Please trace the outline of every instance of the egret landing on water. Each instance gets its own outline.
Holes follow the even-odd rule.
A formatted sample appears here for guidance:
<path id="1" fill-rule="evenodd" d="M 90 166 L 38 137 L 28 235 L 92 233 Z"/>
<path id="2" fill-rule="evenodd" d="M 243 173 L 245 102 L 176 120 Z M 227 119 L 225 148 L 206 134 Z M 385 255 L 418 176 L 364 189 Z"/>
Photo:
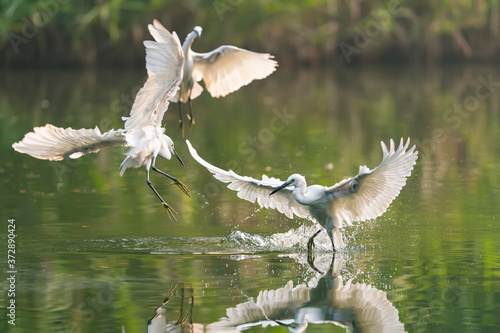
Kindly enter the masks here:
<path id="1" fill-rule="evenodd" d="M 171 179 L 185 194 L 189 196 L 189 192 L 186 186 L 177 179 L 157 169 L 155 163 L 158 155 L 169 160 L 174 155 L 183 163 L 175 151 L 173 142 L 170 137 L 164 134 L 165 130 L 161 124 L 163 116 L 168 107 L 168 100 L 174 97 L 182 78 L 183 55 L 179 39 L 175 33 L 170 34 L 156 19 L 153 25 L 149 24 L 149 30 L 156 41 L 145 41 L 146 53 L 146 66 L 148 74 L 148 79 L 137 95 L 129 117 L 124 117 L 125 123 L 124 129 L 112 130 L 102 133 L 98 128 L 92 129 L 85 129 L 59 128 L 49 124 L 42 127 L 35 127 L 33 132 L 27 133 L 22 141 L 12 145 L 16 151 L 28 154 L 36 158 L 54 161 L 59 161 L 65 158 L 78 158 L 89 152 L 98 152 L 101 148 L 109 146 L 124 146 L 128 148 L 125 159 L 121 164 L 121 176 L 129 167 L 136 168 L 145 165 L 147 170 L 147 183 L 161 201 L 169 216 L 174 219 L 176 213 L 162 198 L 150 182 L 149 173 L 149 168 Z"/>
<path id="2" fill-rule="evenodd" d="M 379 166 L 372 170 L 364 166 L 360 166 L 358 175 L 352 178 L 346 179 L 330 187 L 315 185 L 307 187 L 305 177 L 298 174 L 292 174 L 285 183 L 276 178 L 270 178 L 263 174 L 263 180 L 257 180 L 250 177 L 241 176 L 231 171 L 225 171 L 210 164 L 200 157 L 190 143 L 186 141 L 191 154 L 194 159 L 213 173 L 215 178 L 225 183 L 229 183 L 228 188 L 237 191 L 240 198 L 257 203 L 263 207 L 276 209 L 291 219 L 294 215 L 317 222 L 326 229 L 334 251 L 345 246 L 340 231 L 344 221 L 349 225 L 353 221 L 362 221 L 375 218 L 381 215 L 385 212 L 392 201 L 396 198 L 406 182 L 406 178 L 410 176 L 417 159 L 417 152 L 414 145 L 408 150 L 410 139 L 404 145 L 403 138 L 395 151 L 394 141 L 390 139 L 390 149 L 382 142 L 383 159 Z M 310 252 L 314 244 L 314 239 L 321 229 L 309 239 L 308 249 Z"/>
<path id="3" fill-rule="evenodd" d="M 191 46 L 195 38 L 201 36 L 202 32 L 202 27 L 196 26 L 191 33 L 188 34 L 182 46 L 185 59 L 184 64 L 183 77 L 180 89 L 171 101 L 179 103 L 179 124 L 182 132 L 183 128 L 181 103 L 189 103 L 189 113 L 188 117 L 191 125 L 194 124 L 194 120 L 191 101 L 197 97 L 202 93 L 203 87 L 197 83 L 203 79 L 206 89 L 210 92 L 212 97 L 223 97 L 233 92 L 257 79 L 264 79 L 276 70 L 277 63 L 270 54 L 258 53 L 239 48 L 234 46 L 224 45 L 210 52 L 204 53 L 197 53 L 191 50 Z"/>

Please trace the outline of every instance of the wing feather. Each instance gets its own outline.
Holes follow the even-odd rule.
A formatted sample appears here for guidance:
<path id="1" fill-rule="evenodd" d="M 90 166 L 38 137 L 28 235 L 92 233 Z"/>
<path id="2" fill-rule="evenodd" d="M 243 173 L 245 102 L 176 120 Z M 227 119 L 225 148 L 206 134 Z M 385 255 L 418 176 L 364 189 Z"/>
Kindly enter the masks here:
<path id="1" fill-rule="evenodd" d="M 206 168 L 213 174 L 215 178 L 224 183 L 229 183 L 228 188 L 237 192 L 238 197 L 244 199 L 253 203 L 257 202 L 262 207 L 275 209 L 292 219 L 294 214 L 299 217 L 306 218 L 310 218 L 308 210 L 297 202 L 293 195 L 293 191 L 291 187 L 287 187 L 271 196 L 270 193 L 276 188 L 283 184 L 281 180 L 263 175 L 262 180 L 257 180 L 253 178 L 236 174 L 232 170 L 226 171 L 210 164 L 201 158 L 188 140 L 186 140 L 190 153 L 196 161 Z"/>
<path id="2" fill-rule="evenodd" d="M 179 39 L 175 33 L 171 34 L 160 22 L 154 19 L 154 23 L 148 26 L 149 30 L 155 41 L 145 41 L 144 44 L 146 48 L 146 66 L 148 74 L 148 79 L 137 95 L 131 110 L 130 117 L 124 117 L 125 123 L 125 130 L 129 131 L 150 126 L 161 127 L 161 122 L 169 104 L 169 100 L 175 96 L 182 78 L 184 57 Z"/>
<path id="3" fill-rule="evenodd" d="M 262 79 L 268 76 L 276 70 L 277 63 L 270 54 L 258 53 L 250 51 L 233 46 L 224 45 L 208 53 L 199 53 L 193 52 L 194 65 L 193 66 L 193 78 L 197 81 L 203 80 L 207 89 L 213 97 L 222 97 L 237 90 L 243 86 L 257 79 Z"/>
<path id="4" fill-rule="evenodd" d="M 93 129 L 83 129 L 61 128 L 48 124 L 42 127 L 35 127 L 33 132 L 28 132 L 21 141 L 13 144 L 12 146 L 17 152 L 28 154 L 35 158 L 54 161 L 58 161 L 68 157 L 73 159 L 78 158 L 87 153 L 97 153 L 101 148 L 111 146 L 121 146 L 127 144 L 122 130 L 111 130 L 102 134 L 97 126 Z"/>
<path id="5" fill-rule="evenodd" d="M 406 143 L 401 139 L 399 147 L 395 150 L 394 142 L 391 138 L 390 143 L 390 148 L 388 149 L 384 142 L 381 142 L 383 157 L 382 162 L 373 170 L 361 165 L 358 175 L 352 178 L 344 180 L 326 189 L 327 193 L 333 196 L 335 210 L 339 217 L 348 223 L 352 221 L 361 221 L 375 218 L 383 214 L 387 209 L 390 204 L 398 195 L 406 183 L 407 176 L 409 177 L 418 157 L 418 153 L 414 146 L 408 149 L 410 141 L 409 138 Z"/>

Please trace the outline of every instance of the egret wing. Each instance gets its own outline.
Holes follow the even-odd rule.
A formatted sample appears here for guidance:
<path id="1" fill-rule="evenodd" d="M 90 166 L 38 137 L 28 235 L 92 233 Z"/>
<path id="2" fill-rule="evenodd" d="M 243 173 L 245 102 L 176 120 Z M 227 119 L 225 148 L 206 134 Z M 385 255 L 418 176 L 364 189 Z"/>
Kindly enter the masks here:
<path id="1" fill-rule="evenodd" d="M 111 146 L 121 146 L 127 144 L 125 137 L 122 130 L 111 130 L 102 134 L 97 126 L 93 129 L 83 129 L 61 128 L 48 124 L 42 127 L 35 127 L 33 132 L 27 133 L 22 141 L 12 144 L 13 148 L 18 152 L 28 154 L 36 158 L 54 161 L 58 161 L 68 157 L 73 159 L 78 158 L 87 153 L 93 153 L 98 152 L 101 148 Z"/>
<path id="2" fill-rule="evenodd" d="M 388 150 L 384 142 L 381 142 L 383 153 L 383 159 L 379 166 L 372 170 L 364 166 L 360 166 L 359 174 L 353 178 L 344 180 L 329 188 L 325 191 L 332 196 L 335 211 L 339 217 L 348 223 L 352 221 L 361 221 L 378 217 L 384 213 L 390 204 L 399 194 L 406 182 L 407 177 L 409 177 L 418 157 L 414 146 L 408 149 L 410 141 L 409 138 L 405 145 L 402 138 L 397 150 L 395 151 L 394 142 L 391 138 L 390 143 L 390 149 Z"/>
<path id="3" fill-rule="evenodd" d="M 274 320 L 291 322 L 297 313 L 297 307 L 310 299 L 310 288 L 303 284 L 293 286 L 293 281 L 290 281 L 282 288 L 260 291 L 256 300 L 251 299 L 226 310 L 226 317 L 220 318 L 219 321 L 207 325 L 207 332 L 211 333 L 218 332 L 239 332 L 238 328 L 247 328 L 259 324 L 275 324 Z M 295 332 L 299 332 L 298 330 L 290 331 Z"/>
<path id="4" fill-rule="evenodd" d="M 306 218 L 310 218 L 308 210 L 294 199 L 292 187 L 285 188 L 271 196 L 270 193 L 284 182 L 276 178 L 270 178 L 263 174 L 263 180 L 257 180 L 250 177 L 238 175 L 231 170 L 226 171 L 212 165 L 201 158 L 188 140 L 186 140 L 190 153 L 196 161 L 213 173 L 214 177 L 224 183 L 230 183 L 227 188 L 237 191 L 237 196 L 251 202 L 257 202 L 262 207 L 275 209 L 292 219 L 294 214 L 299 217 Z"/>
<path id="5" fill-rule="evenodd" d="M 233 46 L 224 45 L 208 53 L 199 53 L 193 52 L 194 65 L 193 66 L 193 78 L 197 81 L 203 80 L 207 89 L 213 97 L 222 97 L 234 91 L 256 79 L 262 79 L 266 77 L 276 70 L 277 63 L 270 54 L 257 53 Z"/>
<path id="6" fill-rule="evenodd" d="M 148 74 L 148 79 L 137 95 L 131 110 L 130 117 L 124 117 L 125 123 L 125 130 L 130 131 L 139 128 L 143 128 L 149 126 L 161 127 L 161 122 L 169 104 L 169 100 L 175 96 L 182 78 L 184 57 L 179 39 L 175 33 L 171 34 L 160 22 L 154 19 L 154 23 L 148 26 L 149 30 L 155 41 L 145 41 L 144 44 L 146 48 L 146 66 Z"/>

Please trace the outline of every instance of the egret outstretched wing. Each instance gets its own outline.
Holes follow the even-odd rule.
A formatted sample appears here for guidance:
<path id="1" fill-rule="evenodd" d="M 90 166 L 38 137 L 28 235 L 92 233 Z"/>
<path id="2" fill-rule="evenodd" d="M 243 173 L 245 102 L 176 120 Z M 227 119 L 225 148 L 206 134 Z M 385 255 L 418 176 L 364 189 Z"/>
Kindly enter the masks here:
<path id="1" fill-rule="evenodd" d="M 234 307 L 228 308 L 226 312 L 227 317 L 220 318 L 219 321 L 207 325 L 207 332 L 239 332 L 247 328 L 260 325 L 264 326 L 271 325 L 276 325 L 276 320 L 292 322 L 299 305 L 309 300 L 309 288 L 304 284 L 300 284 L 294 287 L 293 281 L 289 281 L 283 288 L 279 288 L 275 290 L 266 290 L 260 291 L 256 300 L 251 299 L 243 303 L 238 304 Z"/>
<path id="2" fill-rule="evenodd" d="M 301 205 L 294 199 L 292 187 L 287 187 L 271 196 L 270 195 L 271 192 L 282 185 L 284 182 L 276 178 L 270 178 L 263 174 L 263 180 L 257 180 L 250 177 L 238 175 L 231 170 L 226 171 L 212 165 L 201 158 L 188 140 L 186 140 L 190 153 L 196 161 L 213 173 L 214 177 L 224 183 L 230 183 L 227 188 L 237 191 L 237 196 L 251 202 L 257 202 L 262 207 L 269 208 L 273 208 L 286 215 L 287 217 L 292 218 L 294 213 L 297 217 L 310 218 L 307 208 Z"/>
<path id="3" fill-rule="evenodd" d="M 135 129 L 150 126 L 160 127 L 164 114 L 168 107 L 170 99 L 176 94 L 179 85 L 182 79 L 184 57 L 179 39 L 175 33 L 171 34 L 160 22 L 154 19 L 154 23 L 148 25 L 149 31 L 156 41 L 145 41 L 144 44 L 146 48 L 146 66 L 148 73 L 148 79 L 137 95 L 131 110 L 130 117 L 124 118 L 125 122 L 125 130 L 129 131 Z"/>
<path id="4" fill-rule="evenodd" d="M 361 221 L 378 217 L 385 212 L 390 204 L 399 194 L 406 182 L 406 178 L 410 175 L 418 156 L 414 146 L 408 150 L 410 140 L 408 140 L 405 145 L 402 138 L 398 150 L 395 150 L 394 142 L 391 138 L 390 143 L 390 149 L 388 150 L 384 142 L 381 142 L 383 153 L 383 159 L 379 166 L 372 170 L 364 166 L 360 166 L 359 174 L 353 178 L 344 180 L 331 187 L 326 189 L 326 192 L 332 196 L 333 202 L 337 215 L 349 224 L 352 221 Z"/>
<path id="5" fill-rule="evenodd" d="M 18 152 L 28 154 L 35 158 L 56 161 L 62 160 L 67 157 L 74 158 L 78 158 L 87 153 L 93 153 L 98 152 L 101 148 L 109 146 L 121 146 L 127 144 L 122 130 L 111 130 L 104 133 L 101 133 L 97 126 L 93 129 L 83 129 L 61 128 L 48 124 L 42 127 L 35 127 L 33 132 L 27 133 L 22 141 L 12 144 L 13 148 Z"/>
<path id="6" fill-rule="evenodd" d="M 213 97 L 222 97 L 237 90 L 241 87 L 248 84 L 256 79 L 262 79 L 266 77 L 276 70 L 277 63 L 270 54 L 257 53 L 233 46 L 224 45 L 208 53 L 197 53 L 193 52 L 193 58 L 194 62 L 193 69 L 193 76 L 196 81 L 203 80 L 207 89 Z"/>

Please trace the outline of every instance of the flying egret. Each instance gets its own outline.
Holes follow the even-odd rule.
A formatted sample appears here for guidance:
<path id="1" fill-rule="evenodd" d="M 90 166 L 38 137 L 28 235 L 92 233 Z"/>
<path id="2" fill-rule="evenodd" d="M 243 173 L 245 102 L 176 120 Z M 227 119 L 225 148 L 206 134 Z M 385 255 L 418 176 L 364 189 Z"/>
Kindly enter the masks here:
<path id="1" fill-rule="evenodd" d="M 163 199 L 151 183 L 149 176 L 150 168 L 159 173 L 171 179 L 185 194 L 189 196 L 189 189 L 176 178 L 157 169 L 155 163 L 158 155 L 169 160 L 174 155 L 183 164 L 176 152 L 171 138 L 164 134 L 165 129 L 161 124 L 163 116 L 168 107 L 169 101 L 175 94 L 182 79 L 183 54 L 179 40 L 175 32 L 171 35 L 156 19 L 153 24 L 148 25 L 149 31 L 156 41 L 145 41 L 146 53 L 146 66 L 148 74 L 148 79 L 137 95 L 131 110 L 129 117 L 122 117 L 125 122 L 124 129 L 112 130 L 102 133 L 98 128 L 92 129 L 83 129 L 61 128 L 48 124 L 42 127 L 35 127 L 33 132 L 27 133 L 23 140 L 12 145 L 16 151 L 28 154 L 36 158 L 54 161 L 59 161 L 65 158 L 78 158 L 87 153 L 98 152 L 101 148 L 109 146 L 127 146 L 126 159 L 121 163 L 121 176 L 127 168 L 137 168 L 145 164 L 147 172 L 147 183 L 161 201 L 169 216 L 174 219 L 176 213 Z"/>
<path id="2" fill-rule="evenodd" d="M 179 90 L 176 95 L 171 101 L 179 103 L 179 121 L 181 132 L 183 128 L 181 103 L 189 103 L 189 113 L 188 117 L 191 125 L 195 123 L 192 110 L 192 100 L 199 96 L 202 92 L 203 88 L 198 82 L 203 80 L 206 88 L 213 97 L 223 97 L 233 92 L 257 79 L 264 79 L 277 69 L 277 63 L 270 54 L 258 53 L 233 46 L 225 45 L 219 47 L 211 52 L 203 53 L 197 53 L 191 50 L 191 46 L 195 38 L 201 36 L 202 32 L 202 27 L 196 26 L 187 36 L 182 46 L 185 59 L 184 64 L 183 78 Z"/>
<path id="3" fill-rule="evenodd" d="M 186 141 L 190 152 L 194 159 L 210 171 L 215 178 L 225 183 L 229 183 L 228 188 L 238 192 L 238 197 L 252 202 L 256 201 L 262 207 L 276 209 L 291 219 L 294 215 L 318 222 L 327 232 L 331 240 L 333 251 L 344 246 L 340 229 L 345 221 L 349 226 L 354 221 L 362 221 L 375 218 L 384 213 L 406 183 L 406 178 L 410 176 L 417 159 L 417 153 L 414 146 L 409 149 L 409 138 L 405 145 L 402 138 L 399 146 L 395 151 L 394 142 L 391 138 L 390 143 L 390 150 L 382 141 L 383 160 L 375 169 L 371 170 L 365 166 L 360 166 L 358 175 L 352 178 L 346 179 L 330 187 L 315 185 L 307 187 L 305 177 L 298 174 L 292 174 L 285 183 L 276 178 L 270 178 L 263 174 L 262 180 L 257 180 L 250 177 L 238 175 L 231 170 L 226 171 L 212 165 L 201 158 L 188 140 Z M 308 249 L 310 251 L 314 245 L 314 239 L 321 229 L 309 238 Z"/>

